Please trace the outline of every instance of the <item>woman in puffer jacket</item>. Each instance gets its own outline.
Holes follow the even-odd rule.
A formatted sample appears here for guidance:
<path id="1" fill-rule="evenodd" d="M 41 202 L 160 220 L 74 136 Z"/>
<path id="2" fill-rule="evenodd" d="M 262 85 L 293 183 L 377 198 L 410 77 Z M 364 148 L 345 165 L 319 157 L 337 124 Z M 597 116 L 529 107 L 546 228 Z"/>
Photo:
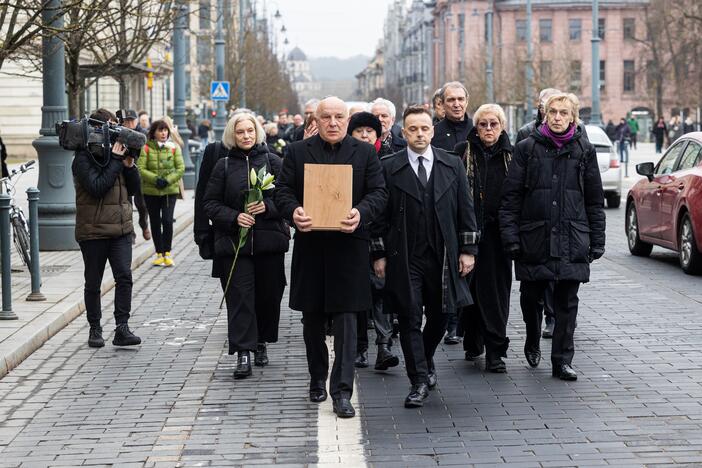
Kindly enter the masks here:
<path id="1" fill-rule="evenodd" d="M 174 265 L 172 257 L 173 217 L 176 202 L 179 191 L 179 181 L 183 177 L 185 166 L 180 147 L 169 139 L 171 132 L 168 123 L 163 120 L 157 120 L 152 123 L 148 133 L 148 142 L 142 149 L 137 165 L 139 169 L 142 181 L 142 190 L 149 215 L 151 231 L 157 257 L 152 261 L 153 265 L 169 267 Z"/>
<path id="2" fill-rule="evenodd" d="M 277 155 L 270 153 L 265 144 L 265 132 L 252 114 L 242 113 L 231 118 L 226 127 L 222 139 L 222 145 L 228 150 L 227 156 L 219 159 L 212 170 L 203 201 L 204 209 L 214 228 L 214 274 L 219 278 L 224 291 L 227 308 L 229 354 L 238 354 L 234 378 L 246 378 L 252 374 L 250 352 L 255 352 L 254 364 L 261 367 L 268 364 L 266 343 L 277 342 L 281 302 L 285 286 L 284 257 L 289 245 L 290 233 L 273 200 L 273 190 L 263 190 L 263 201 L 246 205 L 247 192 L 251 189 L 249 173 L 265 167 L 267 172 L 278 178 L 283 162 Z M 239 230 L 249 228 L 245 243 L 241 246 L 233 271 L 232 266 L 239 239 Z"/>

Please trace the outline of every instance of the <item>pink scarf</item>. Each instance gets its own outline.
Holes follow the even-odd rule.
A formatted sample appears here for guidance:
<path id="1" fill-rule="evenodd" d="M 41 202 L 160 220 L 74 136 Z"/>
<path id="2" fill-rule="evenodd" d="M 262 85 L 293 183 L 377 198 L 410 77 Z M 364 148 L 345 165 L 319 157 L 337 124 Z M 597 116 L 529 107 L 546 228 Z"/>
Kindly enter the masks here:
<path id="1" fill-rule="evenodd" d="M 562 147 L 572 139 L 575 133 L 576 128 L 576 124 L 571 124 L 568 129 L 565 133 L 558 134 L 554 132 L 549 128 L 547 124 L 542 124 L 539 128 L 540 133 L 545 136 L 551 140 L 558 149 L 562 148 Z"/>

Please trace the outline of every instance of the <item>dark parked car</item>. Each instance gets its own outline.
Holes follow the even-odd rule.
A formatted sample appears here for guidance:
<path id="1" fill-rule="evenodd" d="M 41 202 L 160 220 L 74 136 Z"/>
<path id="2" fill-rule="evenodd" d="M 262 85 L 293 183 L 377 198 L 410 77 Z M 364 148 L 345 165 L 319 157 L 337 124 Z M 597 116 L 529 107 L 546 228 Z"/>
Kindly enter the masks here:
<path id="1" fill-rule="evenodd" d="M 688 274 L 702 274 L 702 132 L 693 132 L 680 137 L 668 149 L 657 164 L 649 162 L 636 165 L 637 173 L 647 177 L 634 185 L 627 195 L 625 226 L 629 249 L 633 255 L 648 256 L 654 244 L 678 252 L 681 267 Z"/>

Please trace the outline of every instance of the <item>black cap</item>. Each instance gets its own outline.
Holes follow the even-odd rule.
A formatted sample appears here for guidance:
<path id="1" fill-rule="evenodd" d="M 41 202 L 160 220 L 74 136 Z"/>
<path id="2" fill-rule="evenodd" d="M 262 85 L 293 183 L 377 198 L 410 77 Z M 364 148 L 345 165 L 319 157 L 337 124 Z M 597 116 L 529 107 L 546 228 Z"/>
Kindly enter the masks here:
<path id="1" fill-rule="evenodd" d="M 121 109 L 116 112 L 116 113 L 119 123 L 121 123 L 125 121 L 126 120 L 134 119 L 134 120 L 138 119 L 138 116 L 135 110 L 129 109 Z"/>
<path id="2" fill-rule="evenodd" d="M 374 129 L 377 135 L 377 138 L 380 139 L 382 132 L 382 126 L 380 121 L 377 117 L 372 114 L 368 112 L 359 112 L 352 115 L 349 121 L 347 133 L 350 136 L 354 130 L 359 127 L 369 127 Z"/>

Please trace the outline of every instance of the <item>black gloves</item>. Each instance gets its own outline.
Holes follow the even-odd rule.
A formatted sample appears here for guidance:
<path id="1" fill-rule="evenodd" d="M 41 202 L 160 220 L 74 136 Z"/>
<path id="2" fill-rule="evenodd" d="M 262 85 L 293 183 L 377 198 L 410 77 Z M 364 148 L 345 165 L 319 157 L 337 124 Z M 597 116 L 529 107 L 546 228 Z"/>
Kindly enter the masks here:
<path id="1" fill-rule="evenodd" d="M 507 245 L 506 252 L 505 252 L 509 258 L 513 260 L 517 260 L 521 255 L 521 250 L 519 245 L 517 244 L 513 244 L 508 246 Z"/>
<path id="2" fill-rule="evenodd" d="M 165 178 L 159 177 L 158 177 L 155 182 L 156 187 L 159 189 L 163 189 L 169 185 L 167 180 Z"/>
<path id="3" fill-rule="evenodd" d="M 600 258 L 604 255 L 604 249 L 591 249 L 589 253 L 588 258 L 588 259 L 591 264 L 594 260 L 596 260 Z"/>

